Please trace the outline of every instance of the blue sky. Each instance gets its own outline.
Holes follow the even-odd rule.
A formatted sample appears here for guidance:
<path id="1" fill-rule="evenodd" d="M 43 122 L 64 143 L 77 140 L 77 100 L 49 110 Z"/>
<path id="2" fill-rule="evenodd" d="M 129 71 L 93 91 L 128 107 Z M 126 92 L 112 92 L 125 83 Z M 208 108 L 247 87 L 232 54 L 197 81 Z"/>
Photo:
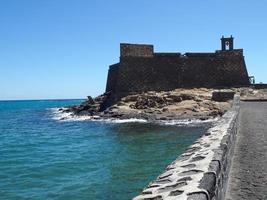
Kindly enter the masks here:
<path id="1" fill-rule="evenodd" d="M 203 1 L 191 0 L 184 1 L 176 0 L 137 0 L 133 1 L 121 0 L 108 1 L 104 0 L 0 0 L 0 99 L 36 99 L 59 98 L 83 98 L 89 95 L 95 96 L 105 91 L 106 78 L 109 65 L 118 62 L 119 54 L 119 43 L 123 42 L 136 43 L 153 43 L 157 52 L 212 52 L 220 47 L 220 39 L 222 35 L 228 36 L 232 34 L 235 38 L 235 48 L 243 48 L 249 74 L 255 76 L 257 82 L 267 82 L 267 45 L 266 41 L 267 31 L 267 0 L 226 0 L 222 1 L 216 0 L 207 0 Z"/>

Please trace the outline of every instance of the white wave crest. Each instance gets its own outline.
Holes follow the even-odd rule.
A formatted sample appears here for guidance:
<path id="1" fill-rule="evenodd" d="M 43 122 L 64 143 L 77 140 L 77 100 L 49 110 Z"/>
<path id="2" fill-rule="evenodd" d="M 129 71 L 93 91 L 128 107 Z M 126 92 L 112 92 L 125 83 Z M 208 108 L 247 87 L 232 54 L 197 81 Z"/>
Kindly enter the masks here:
<path id="1" fill-rule="evenodd" d="M 60 121 L 80 121 L 89 120 L 93 117 L 89 116 L 77 116 L 75 115 L 71 112 L 65 112 L 65 109 L 63 108 L 53 108 L 49 109 L 52 111 L 52 119 Z"/>
<path id="2" fill-rule="evenodd" d="M 148 120 L 135 118 L 123 119 L 119 119 L 112 118 L 108 119 L 100 119 L 96 121 L 101 121 L 115 123 L 132 123 L 136 122 L 140 123 L 144 123 L 148 122 Z"/>
<path id="3" fill-rule="evenodd" d="M 120 119 L 114 118 L 104 119 L 99 116 L 78 116 L 74 114 L 71 112 L 67 112 L 63 111 L 66 109 L 62 108 L 60 109 L 58 108 L 51 108 L 52 114 L 52 119 L 59 121 L 65 122 L 72 121 L 84 121 L 86 120 L 103 122 L 110 123 L 147 123 L 149 122 L 164 125 L 188 126 L 192 126 L 197 125 L 208 123 L 212 123 L 216 122 L 219 118 L 214 118 L 202 120 L 200 119 L 184 119 L 164 120 L 159 120 L 151 121 L 144 119 L 133 118 L 125 119 Z"/>
<path id="4" fill-rule="evenodd" d="M 178 125 L 182 126 L 189 125 L 198 125 L 208 123 L 212 123 L 216 122 L 219 118 L 211 118 L 209 119 L 202 120 L 200 119 L 187 119 L 171 120 L 160 120 L 159 122 L 160 124 L 169 125 Z"/>
<path id="5" fill-rule="evenodd" d="M 58 109 L 60 108 L 52 108 L 51 110 L 53 114 L 52 119 L 62 121 L 83 121 L 87 120 L 94 121 L 108 122 L 113 123 L 134 123 L 132 122 L 144 123 L 148 122 L 147 120 L 143 119 L 132 118 L 128 119 L 118 119 L 114 118 L 104 119 L 99 116 L 79 116 L 75 115 L 71 112 L 64 112 L 64 109 L 60 110 Z"/>

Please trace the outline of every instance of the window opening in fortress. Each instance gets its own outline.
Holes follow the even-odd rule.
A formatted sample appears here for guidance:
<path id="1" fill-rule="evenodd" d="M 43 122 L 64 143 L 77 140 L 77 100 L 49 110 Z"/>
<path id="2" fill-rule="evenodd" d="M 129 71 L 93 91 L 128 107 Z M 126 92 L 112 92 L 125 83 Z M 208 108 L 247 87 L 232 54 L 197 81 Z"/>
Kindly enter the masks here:
<path id="1" fill-rule="evenodd" d="M 225 44 L 225 50 L 230 50 L 230 45 L 229 41 L 226 41 Z"/>

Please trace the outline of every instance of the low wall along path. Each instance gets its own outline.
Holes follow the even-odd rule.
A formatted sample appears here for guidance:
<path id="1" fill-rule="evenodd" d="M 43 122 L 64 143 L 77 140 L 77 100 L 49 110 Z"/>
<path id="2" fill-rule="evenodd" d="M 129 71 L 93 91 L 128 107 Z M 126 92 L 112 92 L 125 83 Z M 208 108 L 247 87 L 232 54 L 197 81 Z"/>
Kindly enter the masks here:
<path id="1" fill-rule="evenodd" d="M 231 158 L 233 153 L 238 124 L 238 117 L 240 104 L 239 97 L 235 96 L 233 105 L 231 109 L 223 115 L 221 119 L 216 122 L 215 126 L 209 129 L 205 134 L 186 150 L 186 152 L 181 155 L 167 167 L 165 172 L 164 172 L 148 185 L 139 196 L 135 197 L 134 200 L 195 200 L 224 199 L 228 178 L 229 171 L 231 164 Z"/>

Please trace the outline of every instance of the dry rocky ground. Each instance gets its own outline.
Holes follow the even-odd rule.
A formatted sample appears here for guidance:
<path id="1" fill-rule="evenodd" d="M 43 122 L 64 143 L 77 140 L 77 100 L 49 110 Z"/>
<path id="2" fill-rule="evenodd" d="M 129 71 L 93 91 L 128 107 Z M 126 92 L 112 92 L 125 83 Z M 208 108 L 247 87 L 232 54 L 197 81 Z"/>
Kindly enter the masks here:
<path id="1" fill-rule="evenodd" d="M 234 88 L 233 91 L 234 91 L 238 94 L 240 95 L 242 101 L 243 100 L 267 100 L 267 89 L 261 89 L 245 88 Z"/>
<path id="2" fill-rule="evenodd" d="M 267 99 L 267 89 L 256 90 L 251 88 L 235 88 L 224 90 L 219 90 L 203 88 L 195 88 L 191 89 L 178 89 L 171 91 L 166 91 L 158 92 L 152 91 L 129 95 L 123 98 L 115 104 L 105 109 L 102 108 L 107 97 L 107 93 L 94 98 L 90 97 L 80 105 L 60 109 L 61 111 L 74 113 L 73 115 L 98 117 L 107 118 L 118 118 L 122 119 L 131 118 L 139 118 L 153 120 L 185 119 L 206 119 L 220 116 L 226 112 L 231 107 L 233 95 L 238 93 L 241 97 L 241 99 L 251 99 L 256 98 Z"/>
<path id="3" fill-rule="evenodd" d="M 226 110 L 230 108 L 231 104 L 231 100 L 222 102 L 212 101 L 212 89 L 199 88 L 201 89 L 177 89 L 172 91 L 164 92 L 155 92 L 153 91 L 140 94 L 130 95 L 121 99 L 119 102 L 106 110 L 104 113 L 113 116 L 120 116 L 153 119 L 157 120 L 158 119 L 162 120 L 171 119 L 197 118 L 204 119 L 211 117 L 221 116 Z"/>
<path id="4" fill-rule="evenodd" d="M 170 91 L 166 91 L 158 92 L 152 91 L 129 95 L 123 98 L 115 104 L 106 109 L 102 109 L 108 94 L 101 95 L 93 99 L 90 95 L 87 100 L 80 105 L 61 109 L 64 112 L 71 112 L 75 115 L 86 116 L 91 116 L 97 118 L 118 118 L 123 119 L 134 118 L 138 118 L 150 120 L 162 120 L 185 119 L 201 119 L 203 120 L 216 117 L 221 116 L 231 107 L 234 94 L 238 94 L 241 96 L 241 100 L 252 99 L 267 99 L 267 89 L 260 89 L 258 90 L 250 88 L 236 88 L 219 90 L 203 88 L 195 88 L 191 89 L 178 89 Z"/>

